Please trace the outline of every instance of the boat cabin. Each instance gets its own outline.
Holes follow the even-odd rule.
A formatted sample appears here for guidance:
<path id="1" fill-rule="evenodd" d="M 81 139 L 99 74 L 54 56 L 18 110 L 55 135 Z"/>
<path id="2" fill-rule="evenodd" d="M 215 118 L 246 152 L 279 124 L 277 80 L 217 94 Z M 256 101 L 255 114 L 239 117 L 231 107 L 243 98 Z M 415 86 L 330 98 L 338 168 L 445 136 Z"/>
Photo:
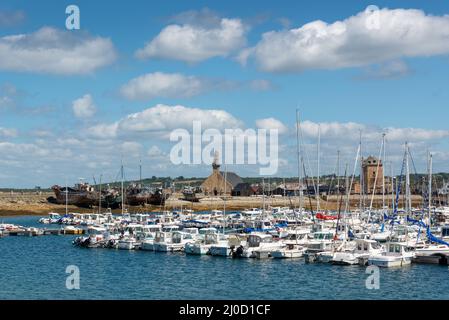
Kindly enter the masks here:
<path id="1" fill-rule="evenodd" d="M 193 241 L 194 239 L 192 234 L 187 232 L 175 231 L 177 232 L 173 232 L 172 239 L 172 243 L 179 244 L 190 240 Z"/>
<path id="2" fill-rule="evenodd" d="M 273 241 L 273 239 L 271 235 L 265 234 L 250 234 L 247 242 L 250 248 L 251 247 L 259 247 L 261 243 L 272 243 Z"/>
<path id="3" fill-rule="evenodd" d="M 380 248 L 380 244 L 376 241 L 375 240 L 363 239 L 357 239 L 355 240 L 356 244 L 355 252 L 361 254 L 365 253 L 369 253 L 373 251 L 374 249 L 378 249 Z"/>
<path id="4" fill-rule="evenodd" d="M 386 244 L 386 255 L 391 255 L 393 256 L 398 255 L 402 255 L 406 252 L 412 251 L 411 250 L 406 244 L 400 243 L 392 242 Z"/>

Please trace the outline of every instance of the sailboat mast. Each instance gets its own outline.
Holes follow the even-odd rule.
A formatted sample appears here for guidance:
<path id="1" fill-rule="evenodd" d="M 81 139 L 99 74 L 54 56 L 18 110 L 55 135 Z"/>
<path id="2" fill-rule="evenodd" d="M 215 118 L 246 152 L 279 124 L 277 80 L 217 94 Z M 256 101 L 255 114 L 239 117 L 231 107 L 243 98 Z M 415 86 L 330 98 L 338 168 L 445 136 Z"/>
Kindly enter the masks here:
<path id="1" fill-rule="evenodd" d="M 410 184 L 409 157 L 409 152 L 408 143 L 406 143 L 406 213 L 409 214 L 411 213 L 411 199 Z"/>
<path id="2" fill-rule="evenodd" d="M 262 196 L 263 201 L 262 216 L 264 215 L 265 209 L 265 185 L 264 178 L 262 178 L 262 182 L 263 198 Z"/>
<path id="3" fill-rule="evenodd" d="M 301 186 L 301 160 L 300 137 L 300 126 L 299 128 L 300 120 L 299 115 L 299 111 L 297 108 L 296 113 L 296 123 L 297 143 L 297 153 L 298 173 L 298 187 L 299 207 L 299 212 L 301 212 L 302 205 Z M 284 191 L 285 189 L 285 182 L 284 184 Z"/>
<path id="4" fill-rule="evenodd" d="M 122 160 L 121 167 L 121 208 L 122 216 L 124 213 L 124 173 L 123 162 Z"/>
<path id="5" fill-rule="evenodd" d="M 394 182 L 395 180 L 393 172 L 394 172 L 393 167 L 393 163 L 394 162 L 390 161 L 391 179 L 391 192 L 392 208 L 392 212 L 396 211 L 395 210 L 395 190 L 396 188 Z"/>
<path id="6" fill-rule="evenodd" d="M 429 175 L 428 196 L 428 218 L 428 222 L 429 228 L 431 225 L 431 217 L 432 199 L 432 155 L 429 151 Z"/>
<path id="7" fill-rule="evenodd" d="M 102 184 L 102 176 L 100 173 L 100 177 L 99 192 L 99 214 L 101 214 L 101 205 L 102 207 L 101 200 Z"/>
<path id="8" fill-rule="evenodd" d="M 223 214 L 223 234 L 225 234 L 226 220 L 226 194 L 227 176 L 227 165 L 225 162 L 225 167 L 224 184 L 224 197 Z"/>
<path id="9" fill-rule="evenodd" d="M 320 209 L 320 153 L 321 135 L 321 127 L 319 124 L 318 129 L 318 137 L 317 156 L 317 211 L 321 210 Z"/>
<path id="10" fill-rule="evenodd" d="M 382 171 L 382 211 L 384 210 L 386 202 L 385 201 L 385 174 L 386 156 L 386 141 L 385 137 L 386 135 L 384 132 L 383 136 L 383 140 L 382 142 L 383 148 Z"/>
<path id="11" fill-rule="evenodd" d="M 65 188 L 65 212 L 67 216 L 68 213 L 68 188 L 67 181 L 66 179 Z"/>
<path id="12" fill-rule="evenodd" d="M 337 179 L 337 191 L 339 195 L 340 187 L 340 178 L 339 174 L 340 164 L 340 150 L 337 150 L 337 167 L 336 171 Z"/>
<path id="13" fill-rule="evenodd" d="M 364 182 L 363 168 L 363 164 L 362 145 L 362 133 L 360 129 L 359 151 L 360 149 L 360 184 L 359 203 L 359 207 L 361 211 L 364 209 L 364 199 L 363 201 L 364 195 L 364 186 L 365 180 Z"/>

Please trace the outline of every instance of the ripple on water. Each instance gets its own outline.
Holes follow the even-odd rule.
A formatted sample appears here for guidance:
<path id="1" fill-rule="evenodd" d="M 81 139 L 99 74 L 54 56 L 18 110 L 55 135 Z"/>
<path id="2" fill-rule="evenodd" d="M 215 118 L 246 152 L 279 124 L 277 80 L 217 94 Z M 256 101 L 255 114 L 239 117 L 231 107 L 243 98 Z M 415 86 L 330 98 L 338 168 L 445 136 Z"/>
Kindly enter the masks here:
<path id="1" fill-rule="evenodd" d="M 73 237 L 67 236 L 43 236 L 34 238 L 22 237 L 7 237 L 0 239 L 0 261 L 3 269 L 0 275 L 0 299 L 449 299 L 449 271 L 447 267 L 431 265 L 413 265 L 409 267 L 397 269 L 380 269 L 380 290 L 368 290 L 365 286 L 365 280 L 369 275 L 365 273 L 365 268 L 354 266 L 345 267 L 320 264 L 305 264 L 303 260 L 262 260 L 246 259 L 236 260 L 218 257 L 204 256 L 186 256 L 182 254 L 168 254 L 137 251 L 133 252 L 113 250 L 75 248 L 71 244 Z M 80 269 L 80 290 L 67 290 L 65 284 L 67 275 L 65 271 L 68 265 L 77 265 Z M 5 222 L 36 226 L 38 217 L 3 218 Z"/>

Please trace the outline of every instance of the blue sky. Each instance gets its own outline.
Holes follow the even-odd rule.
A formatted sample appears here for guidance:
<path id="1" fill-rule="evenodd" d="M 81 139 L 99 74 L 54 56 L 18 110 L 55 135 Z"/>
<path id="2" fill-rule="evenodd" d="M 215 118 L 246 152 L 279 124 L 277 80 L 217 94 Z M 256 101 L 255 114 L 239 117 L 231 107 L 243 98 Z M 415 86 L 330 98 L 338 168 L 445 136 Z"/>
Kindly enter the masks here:
<path id="1" fill-rule="evenodd" d="M 352 163 L 357 145 L 359 128 L 366 134 L 365 153 L 378 153 L 381 133 L 387 129 L 388 153 L 398 169 L 404 141 L 410 140 L 418 171 L 425 171 L 425 153 L 428 149 L 435 153 L 435 171 L 449 171 L 448 126 L 449 70 L 449 35 L 440 26 L 449 26 L 449 2 L 426 1 L 291 1 L 165 1 L 157 4 L 146 1 L 2 1 L 0 7 L 0 149 L 5 156 L 0 161 L 0 187 L 50 186 L 64 179 L 72 180 L 102 174 L 114 178 L 122 156 L 130 178 L 136 174 L 138 159 L 142 158 L 146 176 L 208 175 L 208 166 L 171 166 L 166 158 L 171 146 L 165 135 L 148 127 L 142 132 L 115 133 L 106 137 L 92 134 L 93 130 L 118 123 L 134 112 L 144 121 L 143 111 L 163 104 L 169 113 L 175 105 L 202 110 L 206 118 L 211 110 L 222 110 L 246 128 L 254 128 L 260 119 L 274 119 L 283 126 L 281 157 L 283 161 L 278 176 L 295 176 L 294 135 L 295 108 L 299 105 L 302 118 L 308 122 L 304 127 L 307 147 L 312 156 L 315 151 L 315 124 L 322 123 L 322 171 L 333 171 L 336 149 L 341 149 L 347 162 Z M 213 40 L 199 37 L 193 47 L 184 47 L 182 41 L 166 46 L 154 40 L 172 26 L 183 27 L 199 34 L 213 30 L 221 31 L 223 19 L 237 24 L 227 31 L 230 38 L 221 41 L 222 32 Z M 319 20 L 331 24 L 341 20 L 346 27 L 344 35 L 334 34 L 329 25 L 314 25 L 314 32 L 326 30 L 328 39 L 314 47 L 303 44 L 298 50 L 288 46 L 296 40 L 292 31 Z M 362 13 L 370 4 L 382 9 L 382 22 L 378 30 L 359 31 L 361 18 L 347 20 Z M 169 87 L 155 89 L 153 83 L 136 93 L 125 95 L 122 90 L 125 85 L 148 74 L 163 76 Z M 65 9 L 70 3 L 80 7 L 81 30 L 65 30 Z M 166 130 L 187 126 L 182 114 L 173 113 L 174 120 L 163 124 Z M 242 175 L 255 175 L 255 167 L 234 167 Z M 141 57 L 136 53 L 151 42 L 154 46 Z M 238 58 L 247 48 L 250 53 L 245 63 Z M 10 37 L 20 35 L 26 37 L 11 44 Z M 76 114 L 74 105 L 77 99 L 82 110 Z M 221 129 L 231 124 L 220 118 Z M 274 34 L 269 40 L 262 40 L 266 32 Z M 164 122 L 150 114 L 156 125 Z M 271 67 L 274 60 L 284 63 Z M 300 37 L 311 35 L 303 30 Z M 174 74 L 182 77 L 174 82 Z M 80 65 L 73 68 L 64 63 Z M 336 45 L 329 50 L 328 42 Z M 160 82 L 160 76 L 151 79 Z M 71 56 L 78 49 L 80 54 Z M 91 40 L 92 47 L 85 46 Z"/>

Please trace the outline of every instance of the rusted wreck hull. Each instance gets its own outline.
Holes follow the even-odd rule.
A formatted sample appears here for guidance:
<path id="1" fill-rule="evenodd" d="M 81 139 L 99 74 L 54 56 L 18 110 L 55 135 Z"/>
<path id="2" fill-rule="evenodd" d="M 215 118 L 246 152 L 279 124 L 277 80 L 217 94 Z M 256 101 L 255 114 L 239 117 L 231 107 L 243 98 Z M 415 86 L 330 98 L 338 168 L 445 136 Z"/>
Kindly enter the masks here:
<path id="1" fill-rule="evenodd" d="M 161 192 L 156 192 L 152 193 L 147 193 L 127 194 L 126 197 L 126 203 L 131 206 L 143 206 L 147 204 L 160 206 L 164 205 L 166 200 L 168 197 L 168 195 Z"/>
<path id="2" fill-rule="evenodd" d="M 98 203 L 98 195 L 94 192 L 73 189 L 68 187 L 66 192 L 66 187 L 54 186 L 52 188 L 55 194 L 55 197 L 50 198 L 49 201 L 58 204 L 63 204 L 74 205 L 79 207 L 90 208 Z"/>

